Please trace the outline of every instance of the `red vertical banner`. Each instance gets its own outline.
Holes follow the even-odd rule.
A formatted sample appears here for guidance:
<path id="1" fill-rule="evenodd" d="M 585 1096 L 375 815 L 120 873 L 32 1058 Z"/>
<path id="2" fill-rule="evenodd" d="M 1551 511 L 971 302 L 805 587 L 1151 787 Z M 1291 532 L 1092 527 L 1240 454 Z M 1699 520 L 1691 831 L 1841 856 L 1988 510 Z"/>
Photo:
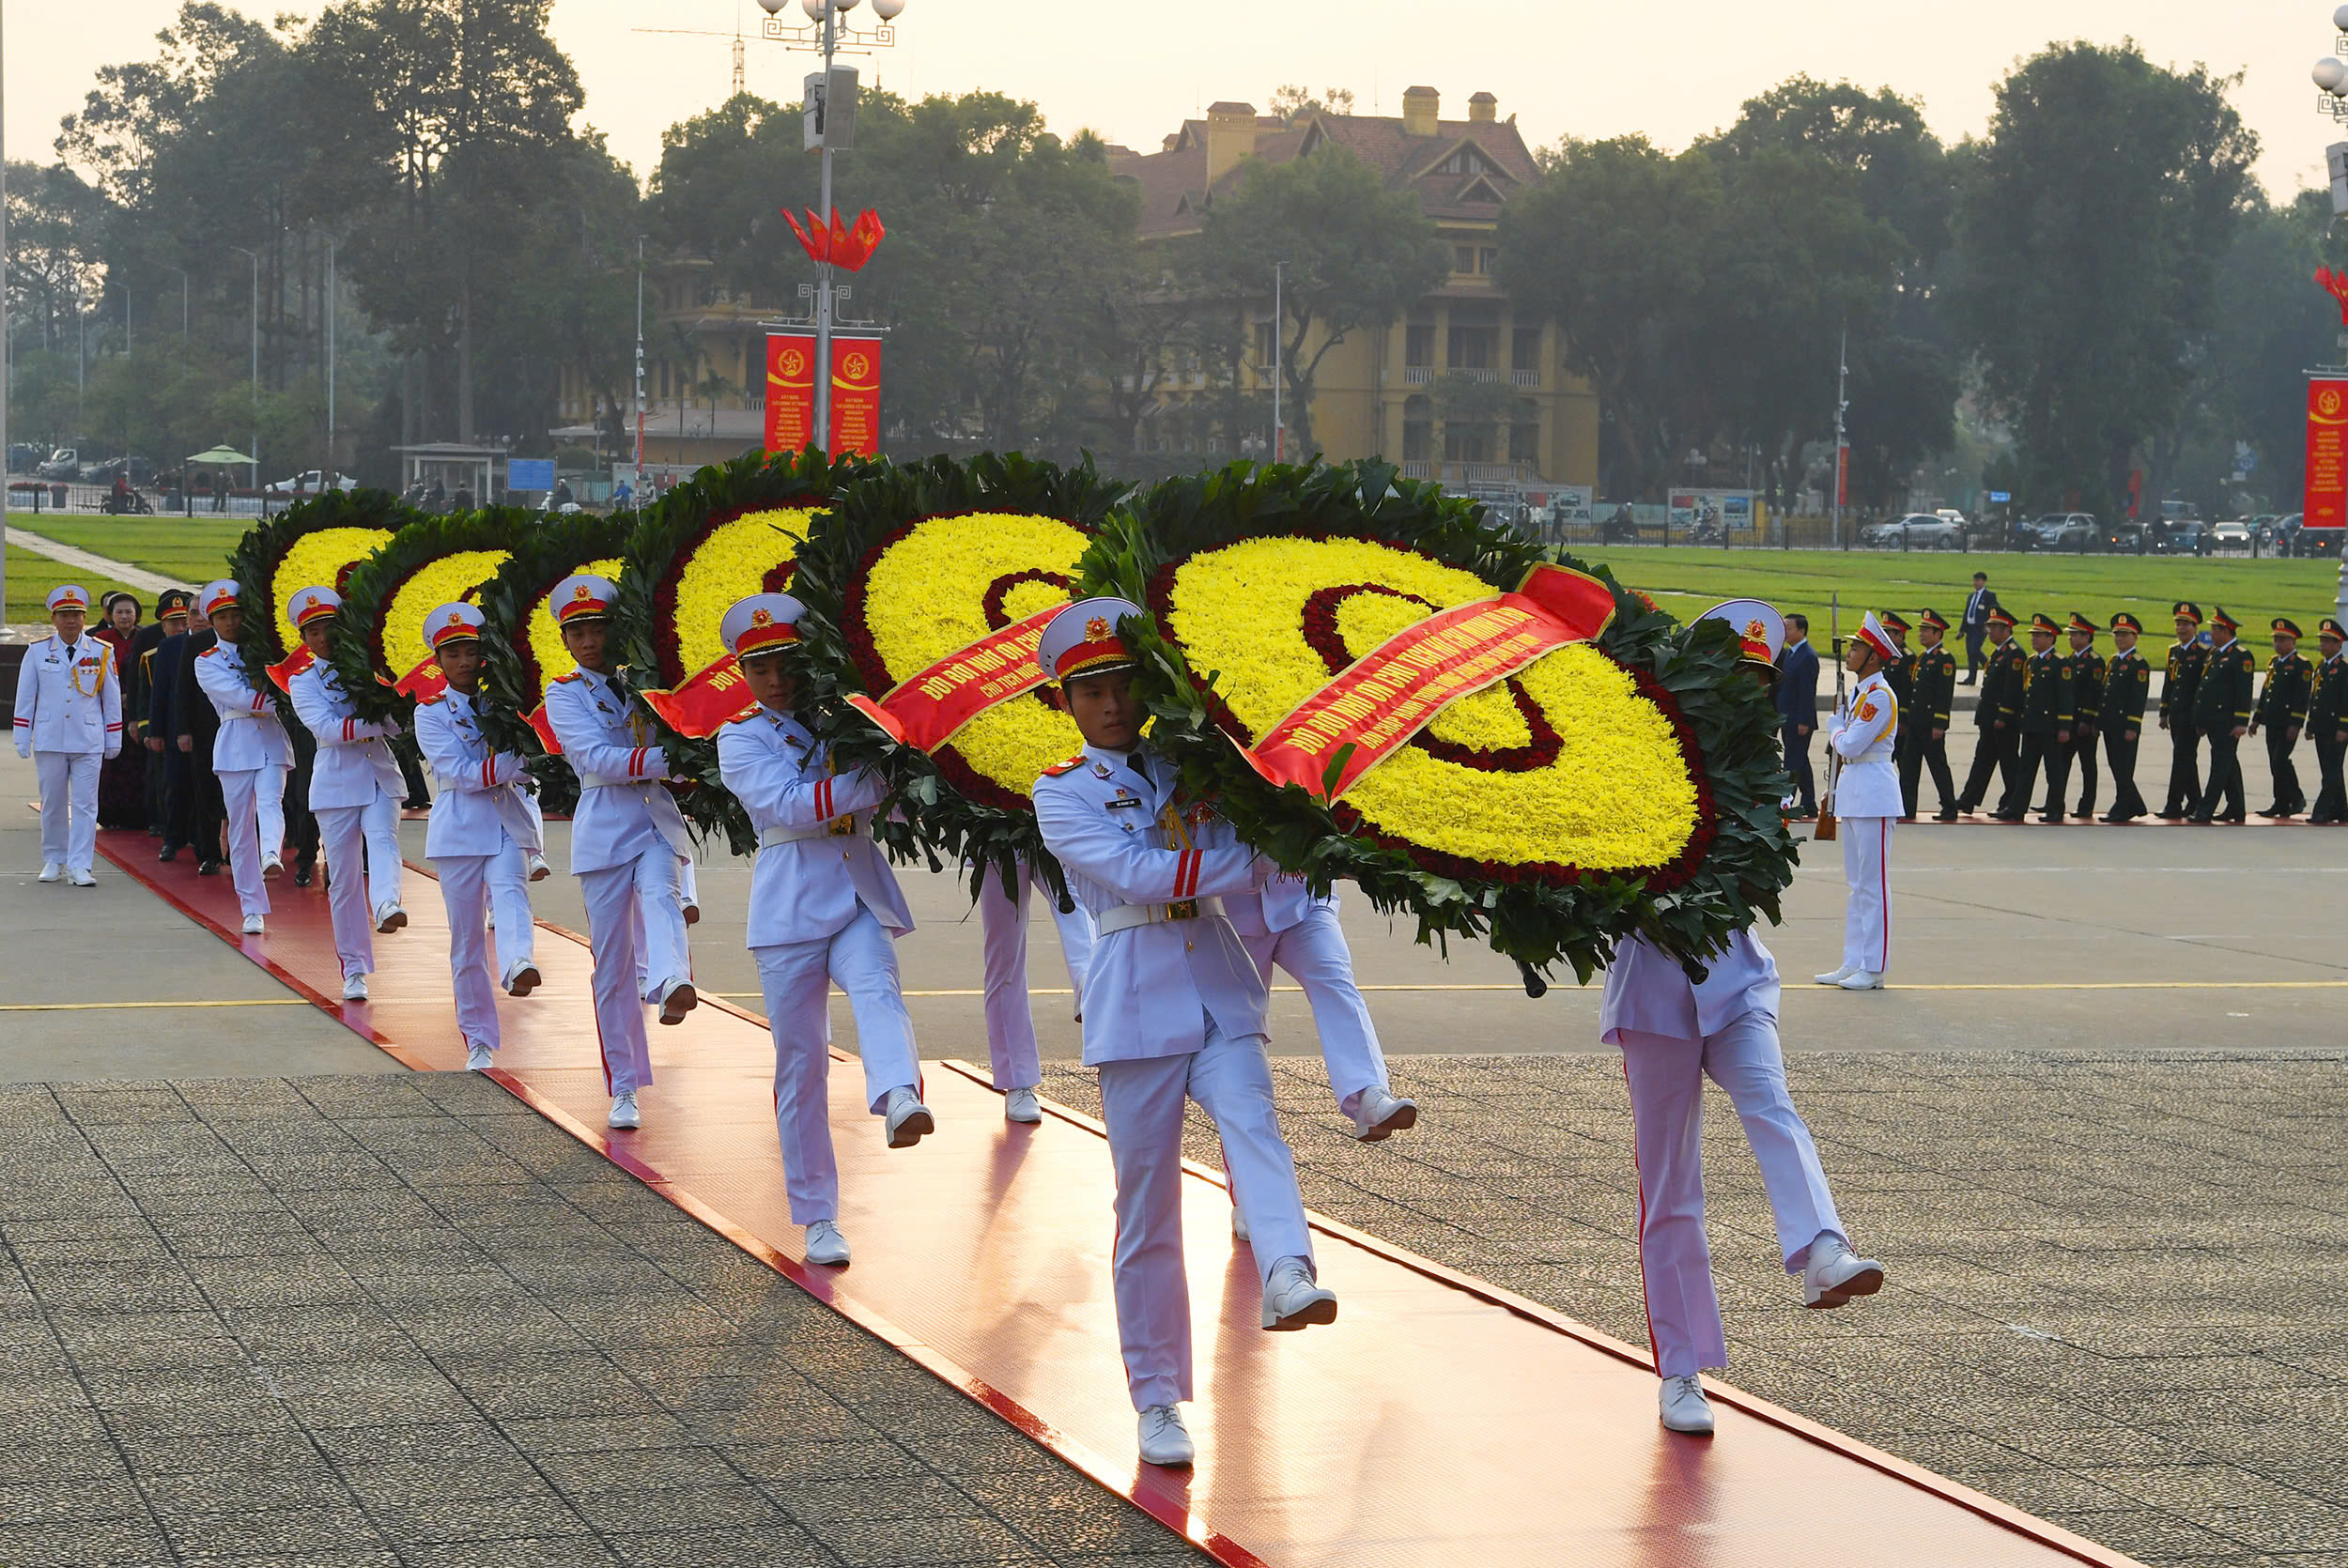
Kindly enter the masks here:
<path id="1" fill-rule="evenodd" d="M 811 334 L 769 333 L 766 344 L 766 379 L 765 398 L 765 449 L 771 452 L 797 452 L 812 439 L 815 342 Z"/>
<path id="2" fill-rule="evenodd" d="M 1837 444 L 1834 505 L 1840 507 L 1848 506 L 1849 470 L 1849 446 L 1846 442 Z"/>
<path id="3" fill-rule="evenodd" d="M 2334 378 L 2311 378 L 2309 385 L 2305 469 L 2304 527 L 2311 529 L 2348 527 L 2348 380 Z"/>
<path id="4" fill-rule="evenodd" d="M 834 337 L 832 342 L 833 374 L 830 414 L 830 453 L 877 455 L 879 443 L 881 341 L 876 337 Z"/>

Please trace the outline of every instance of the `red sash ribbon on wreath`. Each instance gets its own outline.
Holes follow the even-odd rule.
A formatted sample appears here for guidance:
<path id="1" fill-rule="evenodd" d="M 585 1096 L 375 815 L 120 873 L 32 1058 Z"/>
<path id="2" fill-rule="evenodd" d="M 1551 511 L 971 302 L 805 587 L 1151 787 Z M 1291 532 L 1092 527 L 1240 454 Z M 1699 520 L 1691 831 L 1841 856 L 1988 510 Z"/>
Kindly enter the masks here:
<path id="1" fill-rule="evenodd" d="M 525 721 L 538 737 L 548 756 L 560 756 L 562 749 L 543 700 L 525 716 Z"/>
<path id="2" fill-rule="evenodd" d="M 1613 591 L 1599 579 L 1559 566 L 1538 565 L 1512 592 L 1443 610 L 1403 630 L 1349 666 L 1241 753 L 1259 774 L 1274 785 L 1294 784 L 1333 803 L 1380 761 L 1397 751 L 1451 703 L 1519 673 L 1540 657 L 1563 645 L 1597 638 L 1615 613 Z"/>
<path id="3" fill-rule="evenodd" d="M 422 701 L 430 701 L 443 695 L 449 684 L 435 656 L 428 656 L 394 684 L 395 691 Z"/>
<path id="4" fill-rule="evenodd" d="M 641 692 L 642 699 L 662 719 L 680 733 L 695 739 L 705 739 L 752 710 L 757 704 L 749 692 L 746 679 L 734 655 L 726 653 L 671 690 Z"/>
<path id="5" fill-rule="evenodd" d="M 1035 654 L 1046 623 L 1066 606 L 1054 606 L 967 644 L 898 684 L 876 701 L 859 693 L 846 699 L 900 743 L 932 754 L 987 709 L 1037 689 L 1047 682 Z"/>
<path id="6" fill-rule="evenodd" d="M 308 668 L 316 660 L 306 643 L 299 646 L 281 662 L 265 667 L 266 673 L 281 692 L 290 697 L 290 681 Z"/>

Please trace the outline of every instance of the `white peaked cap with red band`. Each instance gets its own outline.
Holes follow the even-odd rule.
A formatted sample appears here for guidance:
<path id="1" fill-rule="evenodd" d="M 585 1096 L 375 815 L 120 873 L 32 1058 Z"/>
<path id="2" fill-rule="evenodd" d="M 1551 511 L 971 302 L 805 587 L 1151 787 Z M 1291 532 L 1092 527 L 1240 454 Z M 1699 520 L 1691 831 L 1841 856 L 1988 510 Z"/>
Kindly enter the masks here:
<path id="1" fill-rule="evenodd" d="M 1703 612 L 1697 619 L 1725 621 L 1738 636 L 1746 659 L 1771 666 L 1784 644 L 1785 618 L 1776 607 L 1761 600 L 1745 598 L 1727 600 Z"/>
<path id="2" fill-rule="evenodd" d="M 1873 611 L 1867 611 L 1856 635 L 1858 639 L 1866 644 L 1888 664 L 1896 664 L 1903 656 L 1898 649 Z"/>
<path id="3" fill-rule="evenodd" d="M 234 579 L 217 579 L 207 584 L 197 596 L 197 608 L 200 615 L 207 619 L 219 610 L 238 607 L 239 602 L 239 587 Z"/>
<path id="4" fill-rule="evenodd" d="M 1146 617 L 1141 607 L 1119 597 L 1099 597 L 1074 602 L 1055 615 L 1043 630 L 1038 648 L 1038 663 L 1047 677 L 1058 682 L 1130 668 L 1136 662 L 1118 633 L 1120 622 L 1127 617 Z"/>
<path id="5" fill-rule="evenodd" d="M 89 598 L 87 592 L 79 584 L 66 583 L 54 588 L 46 596 L 46 609 L 53 614 L 60 610 L 88 609 Z"/>
<path id="6" fill-rule="evenodd" d="M 560 581 L 548 595 L 548 607 L 558 626 L 578 620 L 609 618 L 617 595 L 616 586 L 610 579 L 591 574 L 575 574 Z"/>
<path id="7" fill-rule="evenodd" d="M 424 624 L 424 634 L 428 646 L 436 650 L 450 642 L 480 638 L 483 628 L 482 615 L 474 606 L 461 602 L 449 602 L 437 607 L 426 615 Z"/>
<path id="8" fill-rule="evenodd" d="M 797 623 L 806 607 L 796 598 L 785 593 L 760 593 L 743 598 L 731 607 L 720 622 L 720 638 L 725 647 L 738 658 L 765 651 L 770 651 L 798 639 Z"/>
<path id="9" fill-rule="evenodd" d="M 315 586 L 299 590 L 288 602 L 288 615 L 294 626 L 298 629 L 317 619 L 338 615 L 342 605 L 341 597 L 332 588 Z"/>

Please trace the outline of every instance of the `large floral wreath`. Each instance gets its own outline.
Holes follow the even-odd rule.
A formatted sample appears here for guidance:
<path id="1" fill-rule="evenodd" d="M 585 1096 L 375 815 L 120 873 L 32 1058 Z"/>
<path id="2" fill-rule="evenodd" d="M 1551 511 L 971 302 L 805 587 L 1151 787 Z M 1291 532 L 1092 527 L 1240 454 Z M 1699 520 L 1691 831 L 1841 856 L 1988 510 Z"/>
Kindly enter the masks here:
<path id="1" fill-rule="evenodd" d="M 738 600 L 755 592 L 790 591 L 799 549 L 841 486 L 868 469 L 867 460 L 847 455 L 835 460 L 811 448 L 797 453 L 749 453 L 728 463 L 704 468 L 641 515 L 625 554 L 614 624 L 626 679 L 639 690 L 673 690 L 728 655 L 718 633 L 724 613 Z M 757 840 L 745 813 L 721 785 L 714 740 L 687 737 L 646 709 L 677 777 L 679 804 L 700 838 L 723 830 L 735 853 L 753 853 Z"/>
<path id="2" fill-rule="evenodd" d="M 1232 469 L 1163 484 L 1103 534 L 1085 560 L 1084 592 L 1119 593 L 1149 607 L 1156 624 L 1138 625 L 1139 690 L 1154 715 L 1153 740 L 1182 762 L 1187 784 L 1216 795 L 1244 838 L 1319 885 L 1341 877 L 1358 882 L 1380 909 L 1414 914 L 1424 941 L 1447 932 L 1486 936 L 1495 948 L 1537 970 L 1565 960 L 1583 981 L 1634 931 L 1697 965 L 1758 913 L 1774 917 L 1796 854 L 1776 810 L 1782 780 L 1771 704 L 1738 665 L 1736 639 L 1709 623 L 1684 628 L 1599 571 L 1614 613 L 1595 639 L 1554 648 L 1510 678 L 1455 701 L 1331 806 L 1300 787 L 1273 788 L 1239 755 L 1291 710 L 1390 637 L 1437 612 L 1514 589 L 1543 557 L 1536 545 L 1433 486 L 1400 480 L 1387 464 Z"/>
<path id="3" fill-rule="evenodd" d="M 413 520 L 351 572 L 329 648 L 345 691 L 363 720 L 378 723 L 390 716 L 405 723 L 413 700 L 393 687 L 428 658 L 430 651 L 424 635 L 425 619 L 442 603 L 471 600 L 509 560 L 511 547 L 536 525 L 533 514 L 517 507 L 498 507 Z"/>
<path id="4" fill-rule="evenodd" d="M 517 539 L 508 559 L 477 594 L 485 628 L 481 720 L 485 736 L 499 748 L 534 757 L 544 749 L 528 718 L 543 702 L 547 683 L 576 669 L 546 602 L 558 582 L 576 573 L 590 573 L 617 581 L 636 517 L 632 513 L 610 518 L 582 513 L 545 522 Z"/>
<path id="5" fill-rule="evenodd" d="M 344 588 L 360 563 L 420 515 L 385 490 L 326 491 L 246 531 L 230 555 L 227 573 L 239 585 L 244 612 L 239 641 L 246 675 L 257 690 L 275 691 L 266 671 L 301 642 L 284 609 L 292 594 L 310 586 Z"/>
<path id="6" fill-rule="evenodd" d="M 879 822 L 875 830 L 902 859 L 917 852 L 968 860 L 975 881 L 990 868 L 1009 876 L 1023 858 L 1057 885 L 1058 872 L 1036 831 L 1029 791 L 1042 771 L 1082 745 L 1074 723 L 1039 689 L 981 711 L 932 754 L 879 744 L 869 723 L 837 699 L 854 692 L 878 699 L 919 672 L 988 636 L 1069 600 L 1079 559 L 1126 486 L 1101 478 L 1088 462 L 1067 469 L 1013 453 L 878 469 L 844 488 L 802 556 L 796 592 L 811 611 L 800 626 L 805 708 L 842 764 L 875 763 L 915 806 L 904 817 Z"/>

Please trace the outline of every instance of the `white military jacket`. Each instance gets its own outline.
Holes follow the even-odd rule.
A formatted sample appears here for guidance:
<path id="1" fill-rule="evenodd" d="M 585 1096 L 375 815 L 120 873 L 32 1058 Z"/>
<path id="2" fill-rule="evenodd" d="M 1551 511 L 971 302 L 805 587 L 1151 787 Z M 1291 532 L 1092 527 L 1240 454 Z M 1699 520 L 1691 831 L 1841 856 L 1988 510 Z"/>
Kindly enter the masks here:
<path id="1" fill-rule="evenodd" d="M 1836 814 L 1844 818 L 1901 817 L 1904 805 L 1892 752 L 1897 718 L 1897 699 L 1880 669 L 1861 681 L 1837 711 L 1828 739 L 1841 761 L 1831 804 Z"/>
<path id="2" fill-rule="evenodd" d="M 661 783 L 669 775 L 669 762 L 661 748 L 644 744 L 651 732 L 649 718 L 631 719 L 632 701 L 610 678 L 579 669 L 556 678 L 546 688 L 546 713 L 567 761 L 579 774 L 582 789 L 573 820 L 571 870 L 577 874 L 629 864 L 659 844 L 682 858 L 691 858 L 691 847 L 678 806 Z"/>
<path id="3" fill-rule="evenodd" d="M 1782 987 L 1772 956 L 1749 929 L 1733 933 L 1727 950 L 1708 961 L 1707 979 L 1700 985 L 1691 981 L 1677 961 L 1636 934 L 1619 944 L 1603 983 L 1599 1022 L 1602 1042 L 1620 1047 L 1625 1034 L 1643 1034 L 1696 1041 L 1717 1033 L 1747 1012 L 1777 1018 Z"/>
<path id="4" fill-rule="evenodd" d="M 65 753 L 100 753 L 109 760 L 119 754 L 123 731 L 120 684 L 110 644 L 86 635 L 69 645 L 54 634 L 25 649 L 15 699 L 13 732 L 20 757 L 28 757 L 35 751 Z"/>
<path id="5" fill-rule="evenodd" d="M 317 748 L 310 775 L 308 803 L 312 809 L 367 807 L 382 792 L 396 800 L 404 797 L 404 779 L 383 738 L 398 730 L 360 721 L 343 687 L 338 673 L 324 660 L 315 659 L 288 682 L 288 694 L 298 719 L 314 736 Z"/>
<path id="6" fill-rule="evenodd" d="M 1202 1048 L 1210 1017 L 1228 1038 L 1266 1033 L 1267 991 L 1227 915 L 1213 913 L 1102 930 L 1104 915 L 1134 906 L 1182 907 L 1184 901 L 1257 892 L 1271 867 L 1240 843 L 1224 819 L 1197 806 L 1169 816 L 1176 791 L 1174 767 L 1145 747 L 1138 753 L 1147 774 L 1135 771 L 1126 753 L 1091 748 L 1038 779 L 1032 794 L 1043 838 L 1064 869 L 1071 893 L 1091 916 L 1099 932 L 1082 982 L 1085 1064 L 1183 1054 Z"/>
<path id="7" fill-rule="evenodd" d="M 1334 912 L 1338 908 L 1336 893 L 1317 898 L 1310 893 L 1302 872 L 1276 871 L 1266 881 L 1259 893 L 1230 895 L 1225 898 L 1226 912 L 1235 930 L 1244 936 L 1275 935 L 1299 926 L 1315 909 L 1324 907 Z"/>
<path id="8" fill-rule="evenodd" d="M 290 768 L 290 748 L 270 696 L 254 688 L 245 677 L 239 645 L 219 641 L 197 654 L 194 663 L 196 683 L 220 717 L 220 728 L 213 747 L 214 773 L 253 771 L 267 767 Z"/>
<path id="9" fill-rule="evenodd" d="M 895 936 L 911 931 L 915 924 L 891 869 L 869 832 L 870 811 L 887 793 L 886 784 L 869 770 L 835 776 L 825 747 L 796 718 L 764 707 L 726 726 L 718 736 L 721 776 L 762 836 L 749 897 L 746 945 L 751 949 L 828 939 L 854 920 L 860 902 Z"/>
<path id="10" fill-rule="evenodd" d="M 509 840 L 526 853 L 543 849 L 543 822 L 517 780 L 523 774 L 524 761 L 517 753 L 495 751 L 479 731 L 477 699 L 451 687 L 436 698 L 418 703 L 413 720 L 419 747 L 439 782 L 426 827 L 426 857 L 491 856 L 502 853 Z"/>

